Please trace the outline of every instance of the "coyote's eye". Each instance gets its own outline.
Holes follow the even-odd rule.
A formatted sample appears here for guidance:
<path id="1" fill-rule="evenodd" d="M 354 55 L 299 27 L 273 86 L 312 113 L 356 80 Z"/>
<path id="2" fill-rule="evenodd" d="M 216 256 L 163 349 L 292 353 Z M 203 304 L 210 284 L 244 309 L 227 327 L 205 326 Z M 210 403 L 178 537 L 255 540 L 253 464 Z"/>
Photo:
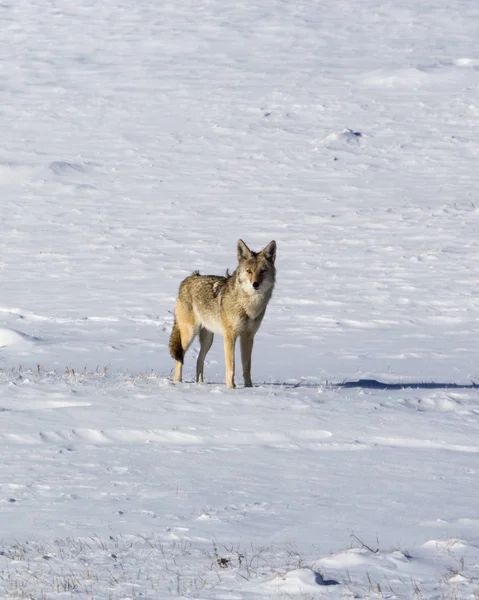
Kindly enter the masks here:
<path id="1" fill-rule="evenodd" d="M 252 272 L 252 270 L 250 269 L 248 269 L 246 270 L 247 274 L 251 274 Z"/>
<path id="2" fill-rule="evenodd" d="M 265 274 L 267 271 L 267 269 L 261 269 L 260 273 L 263 274 Z"/>

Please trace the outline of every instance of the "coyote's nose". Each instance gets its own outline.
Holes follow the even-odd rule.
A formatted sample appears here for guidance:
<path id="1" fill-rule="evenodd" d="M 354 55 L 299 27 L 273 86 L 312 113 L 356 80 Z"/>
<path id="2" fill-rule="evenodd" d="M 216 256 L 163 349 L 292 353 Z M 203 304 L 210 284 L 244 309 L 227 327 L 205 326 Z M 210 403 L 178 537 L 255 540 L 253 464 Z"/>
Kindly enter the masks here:
<path id="1" fill-rule="evenodd" d="M 254 289 L 258 289 L 260 285 L 259 282 L 256 281 L 252 283 L 252 285 Z"/>

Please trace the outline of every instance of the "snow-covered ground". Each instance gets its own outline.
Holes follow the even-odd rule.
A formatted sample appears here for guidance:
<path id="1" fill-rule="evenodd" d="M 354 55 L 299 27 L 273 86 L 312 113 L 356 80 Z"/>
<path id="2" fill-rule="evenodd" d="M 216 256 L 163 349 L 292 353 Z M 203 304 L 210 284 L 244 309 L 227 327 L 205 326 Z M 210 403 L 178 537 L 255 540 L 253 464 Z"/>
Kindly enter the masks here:
<path id="1" fill-rule="evenodd" d="M 0 4 L 0 199 L 0 454 L 0 598 L 160 599 L 172 596 L 222 600 L 296 598 L 478 599 L 479 595 L 479 204 L 477 199 L 479 147 L 479 4 L 473 0 L 384 1 L 380 0 L 227 2 L 216 0 L 175 2 L 6 0 Z M 192 384 L 196 349 L 186 355 L 186 384 L 172 384 L 168 341 L 178 284 L 192 270 L 221 274 L 234 268 L 238 237 L 257 250 L 274 238 L 278 243 L 276 291 L 254 345 L 253 389 L 225 389 L 222 342 L 219 338 L 207 358 L 205 386 Z"/>

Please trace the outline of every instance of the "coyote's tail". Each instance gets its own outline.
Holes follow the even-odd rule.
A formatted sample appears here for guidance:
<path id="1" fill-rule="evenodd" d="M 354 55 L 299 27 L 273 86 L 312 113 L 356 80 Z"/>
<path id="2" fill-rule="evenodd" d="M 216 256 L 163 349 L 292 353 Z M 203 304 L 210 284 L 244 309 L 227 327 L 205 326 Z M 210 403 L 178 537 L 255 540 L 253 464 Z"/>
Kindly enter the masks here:
<path id="1" fill-rule="evenodd" d="M 169 344 L 170 353 L 173 358 L 178 361 L 183 363 L 184 357 L 184 353 L 181 342 L 181 337 L 180 330 L 176 321 L 175 320 L 171 334 Z"/>

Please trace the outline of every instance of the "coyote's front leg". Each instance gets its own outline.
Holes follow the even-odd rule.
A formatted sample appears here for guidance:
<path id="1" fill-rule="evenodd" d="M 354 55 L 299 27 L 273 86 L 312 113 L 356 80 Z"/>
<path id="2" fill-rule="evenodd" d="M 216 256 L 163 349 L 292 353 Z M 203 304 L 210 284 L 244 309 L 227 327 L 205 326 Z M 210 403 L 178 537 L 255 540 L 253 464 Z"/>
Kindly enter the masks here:
<path id="1" fill-rule="evenodd" d="M 226 386 L 229 388 L 235 388 L 234 376 L 235 374 L 235 349 L 236 335 L 229 329 L 225 329 L 224 334 L 224 351 L 225 355 L 226 377 Z"/>
<path id="2" fill-rule="evenodd" d="M 252 387 L 253 385 L 251 377 L 251 360 L 254 337 L 254 333 L 250 332 L 246 332 L 240 336 L 240 343 L 242 362 L 243 373 L 244 383 L 245 387 Z"/>

